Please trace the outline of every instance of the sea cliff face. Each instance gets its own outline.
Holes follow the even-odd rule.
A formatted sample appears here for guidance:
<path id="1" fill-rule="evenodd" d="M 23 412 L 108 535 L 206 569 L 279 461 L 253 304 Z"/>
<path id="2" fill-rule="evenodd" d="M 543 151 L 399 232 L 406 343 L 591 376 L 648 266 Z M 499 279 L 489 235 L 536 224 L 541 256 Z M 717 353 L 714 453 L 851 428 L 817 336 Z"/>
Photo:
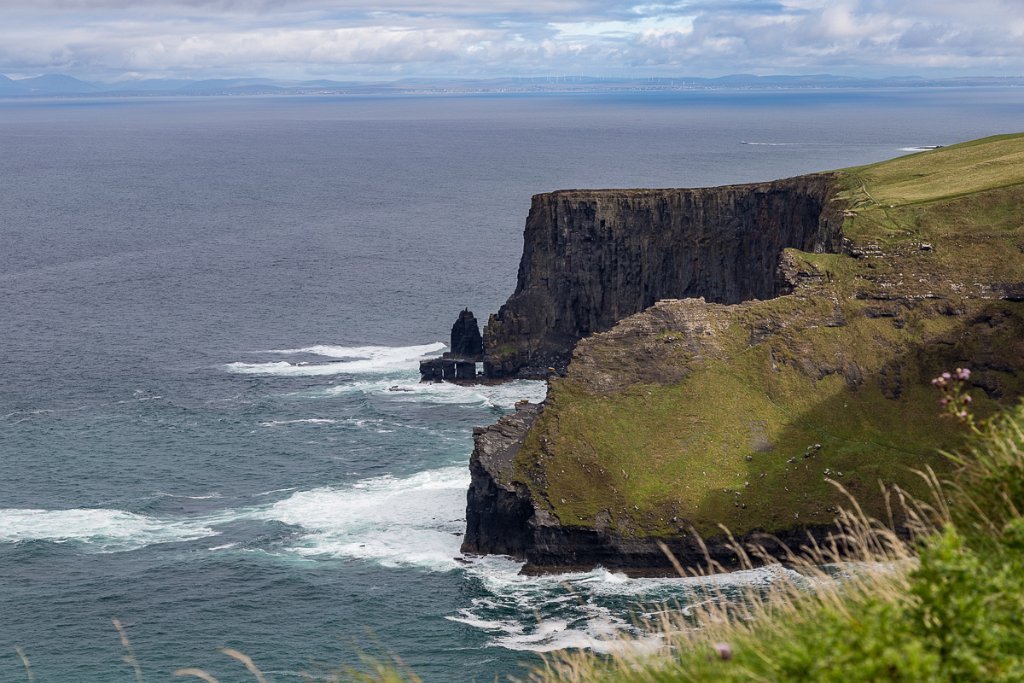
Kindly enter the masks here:
<path id="1" fill-rule="evenodd" d="M 485 374 L 490 377 L 546 377 L 549 368 L 564 371 L 574 344 L 587 335 L 609 329 L 614 323 L 663 299 L 701 296 L 709 301 L 727 303 L 771 298 L 786 291 L 787 284 L 775 276 L 782 249 L 789 247 L 811 252 L 838 251 L 842 217 L 833 203 L 834 177 L 830 174 L 817 174 L 768 183 L 697 189 L 635 190 L 574 190 L 535 195 L 527 221 L 516 291 L 485 327 Z"/>
<path id="2" fill-rule="evenodd" d="M 513 461 L 529 429 L 539 413 L 539 406 L 526 403 L 519 405 L 513 414 L 500 418 L 496 424 L 474 429 L 474 450 L 470 461 L 471 481 L 468 508 L 467 528 L 461 552 L 475 554 L 503 554 L 524 558 L 526 550 L 535 545 L 531 525 L 537 515 L 526 486 L 514 481 Z"/>
<path id="3" fill-rule="evenodd" d="M 484 334 L 492 375 L 533 374 L 554 364 L 547 400 L 478 432 L 471 462 L 473 481 L 468 495 L 466 553 L 506 553 L 527 560 L 526 572 L 598 565 L 641 573 L 669 571 L 661 542 L 686 564 L 702 566 L 708 557 L 728 568 L 737 559 L 728 529 L 740 543 L 758 541 L 773 555 L 825 534 L 851 494 L 867 514 L 901 523 L 881 482 L 925 498 L 930 494 L 915 470 L 945 471 L 949 463 L 937 451 L 957 448 L 967 431 L 939 409 L 930 378 L 952 367 L 972 367 L 970 391 L 980 418 L 1024 395 L 1024 136 L 1003 136 L 855 169 L 755 186 L 701 190 L 566 192 L 537 197 L 530 215 L 518 289 Z"/>

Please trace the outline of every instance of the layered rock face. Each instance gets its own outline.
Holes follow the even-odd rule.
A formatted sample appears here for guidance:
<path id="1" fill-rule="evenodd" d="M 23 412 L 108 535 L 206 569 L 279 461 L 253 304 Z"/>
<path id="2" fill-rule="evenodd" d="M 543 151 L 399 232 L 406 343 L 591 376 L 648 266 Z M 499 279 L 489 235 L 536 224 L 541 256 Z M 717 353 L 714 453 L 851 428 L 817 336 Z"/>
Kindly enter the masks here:
<path id="1" fill-rule="evenodd" d="M 461 552 L 474 554 L 495 553 L 522 557 L 534 541 L 529 525 L 534 516 L 534 507 L 524 486 L 512 483 L 514 459 L 528 430 L 538 416 L 539 406 L 530 404 L 519 405 L 515 413 L 503 417 L 493 426 L 475 428 L 474 433 L 475 448 L 470 462 L 471 482 L 467 528 Z"/>
<path id="2" fill-rule="evenodd" d="M 499 312 L 489 320 L 484 330 L 485 374 L 490 377 L 544 377 L 551 368 L 563 372 L 574 344 L 584 336 L 609 329 L 614 323 L 665 298 L 704 297 L 707 301 L 727 303 L 772 298 L 787 290 L 775 275 L 782 249 L 789 247 L 812 252 L 835 252 L 839 247 L 842 218 L 830 201 L 835 178 L 828 173 L 766 183 L 699 189 L 637 190 L 569 190 L 534 196 L 527 222 L 516 290 Z"/>

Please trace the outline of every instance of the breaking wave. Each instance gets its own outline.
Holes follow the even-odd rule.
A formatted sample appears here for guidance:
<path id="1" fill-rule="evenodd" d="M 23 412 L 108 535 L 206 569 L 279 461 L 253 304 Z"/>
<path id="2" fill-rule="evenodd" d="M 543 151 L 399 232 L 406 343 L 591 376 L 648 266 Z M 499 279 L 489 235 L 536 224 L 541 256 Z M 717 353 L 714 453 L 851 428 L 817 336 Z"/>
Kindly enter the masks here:
<path id="1" fill-rule="evenodd" d="M 472 599 L 471 605 L 446 618 L 487 632 L 490 636 L 489 645 L 508 649 L 547 652 L 569 648 L 585 648 L 607 653 L 625 649 L 647 651 L 661 647 L 662 641 L 656 633 L 643 627 L 643 621 L 656 623 L 665 610 L 686 612 L 687 606 L 707 598 L 706 589 L 713 586 L 722 591 L 716 595 L 728 594 L 732 588 L 739 597 L 747 587 L 765 587 L 783 578 L 789 580 L 799 578 L 798 574 L 778 566 L 713 576 L 685 578 L 632 578 L 600 568 L 591 571 L 538 577 L 518 575 L 520 564 L 505 558 L 486 557 L 475 560 L 467 571 L 480 581 L 488 594 Z"/>
<path id="2" fill-rule="evenodd" d="M 468 469 L 462 465 L 421 472 L 406 478 L 387 476 L 365 479 L 346 487 L 326 487 L 297 492 L 267 508 L 249 513 L 250 518 L 277 521 L 301 527 L 305 532 L 298 542 L 284 551 L 312 557 L 349 557 L 373 560 L 385 566 L 415 566 L 438 571 L 448 571 L 458 567 L 457 557 L 465 524 L 465 498 L 470 479 Z"/>
<path id="3" fill-rule="evenodd" d="M 202 523 L 186 521 L 167 521 L 115 509 L 80 509 L 58 510 L 30 509 L 2 509 L 0 513 L 0 543 L 14 543 L 24 541 L 46 541 L 58 543 L 72 542 L 84 545 L 87 549 L 97 552 L 116 552 L 132 550 L 159 543 L 187 541 L 214 535 L 218 533 Z"/>
<path id="4" fill-rule="evenodd" d="M 371 374 L 390 373 L 417 368 L 419 360 L 430 354 L 439 352 L 446 348 L 445 344 L 437 342 L 432 344 L 399 347 L 377 346 L 346 347 L 320 345 L 296 349 L 272 350 L 266 353 L 291 355 L 307 354 L 338 359 L 328 363 L 275 361 L 267 362 L 233 362 L 225 366 L 229 373 L 286 376 L 296 377 L 347 374 Z"/>
<path id="5" fill-rule="evenodd" d="M 526 400 L 537 403 L 545 399 L 547 387 L 545 382 L 536 380 L 519 380 L 493 385 L 460 385 L 449 383 L 420 383 L 417 375 L 404 378 L 396 384 L 396 380 L 355 382 L 313 390 L 304 395 L 334 396 L 352 393 L 374 394 L 398 401 L 411 401 L 440 404 L 468 405 L 512 410 L 518 400 Z"/>

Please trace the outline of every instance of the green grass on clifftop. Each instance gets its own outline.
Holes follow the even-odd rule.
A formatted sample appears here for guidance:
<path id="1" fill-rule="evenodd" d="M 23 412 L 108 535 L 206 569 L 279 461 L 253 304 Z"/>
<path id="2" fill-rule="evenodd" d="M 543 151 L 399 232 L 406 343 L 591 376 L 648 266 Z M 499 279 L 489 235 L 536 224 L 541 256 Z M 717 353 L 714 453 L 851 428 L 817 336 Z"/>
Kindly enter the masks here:
<path id="1" fill-rule="evenodd" d="M 864 549 L 887 562 L 862 564 L 835 582 L 810 565 L 803 567 L 812 580 L 795 587 L 782 581 L 763 598 L 751 594 L 751 607 L 740 606 L 730 613 L 714 606 L 698 606 L 690 618 L 664 624 L 662 645 L 656 654 L 631 649 L 625 640 L 611 657 L 585 653 L 560 653 L 528 679 L 536 683 L 654 683 L 783 681 L 853 683 L 873 681 L 934 682 L 1007 682 L 1024 680 L 1024 552 L 1024 405 L 1019 405 L 984 426 L 952 463 L 955 468 L 941 491 L 929 515 L 930 521 L 916 542 L 905 544 L 890 538 L 886 550 Z"/>
<path id="2" fill-rule="evenodd" d="M 880 482 L 923 493 L 915 468 L 944 466 L 936 450 L 957 448 L 963 435 L 951 421 L 939 418 L 930 379 L 943 370 L 965 365 L 975 369 L 972 395 L 984 415 L 1024 393 L 1024 161 L 1024 134 L 985 139 L 840 172 L 837 201 L 845 212 L 844 230 L 854 255 L 787 252 L 787 268 L 796 286 L 792 294 L 771 300 L 728 306 L 689 301 L 663 303 L 579 344 L 566 378 L 551 382 L 548 406 L 517 457 L 515 474 L 565 525 L 604 526 L 631 536 L 674 535 L 693 529 L 714 536 L 723 524 L 737 535 L 755 530 L 777 531 L 805 524 L 829 524 L 845 498 L 826 479 L 838 481 L 855 494 L 870 515 L 887 516 Z"/>

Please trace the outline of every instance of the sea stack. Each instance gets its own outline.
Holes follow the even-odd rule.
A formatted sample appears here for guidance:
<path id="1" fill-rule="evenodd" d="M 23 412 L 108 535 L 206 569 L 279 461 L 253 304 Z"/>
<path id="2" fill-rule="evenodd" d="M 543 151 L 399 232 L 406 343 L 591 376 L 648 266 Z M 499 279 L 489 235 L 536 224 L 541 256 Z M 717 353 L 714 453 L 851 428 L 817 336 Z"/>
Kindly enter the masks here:
<path id="1" fill-rule="evenodd" d="M 452 327 L 450 341 L 450 354 L 454 357 L 476 361 L 482 361 L 483 355 L 483 344 L 482 335 L 477 320 L 472 312 L 467 308 L 462 310 Z"/>
<path id="2" fill-rule="evenodd" d="M 478 323 L 473 313 L 467 308 L 462 310 L 452 327 L 450 341 L 450 351 L 444 353 L 441 357 L 425 360 L 420 362 L 421 381 L 426 382 L 449 381 L 472 382 L 477 376 L 476 363 L 483 360 L 483 340 Z"/>

